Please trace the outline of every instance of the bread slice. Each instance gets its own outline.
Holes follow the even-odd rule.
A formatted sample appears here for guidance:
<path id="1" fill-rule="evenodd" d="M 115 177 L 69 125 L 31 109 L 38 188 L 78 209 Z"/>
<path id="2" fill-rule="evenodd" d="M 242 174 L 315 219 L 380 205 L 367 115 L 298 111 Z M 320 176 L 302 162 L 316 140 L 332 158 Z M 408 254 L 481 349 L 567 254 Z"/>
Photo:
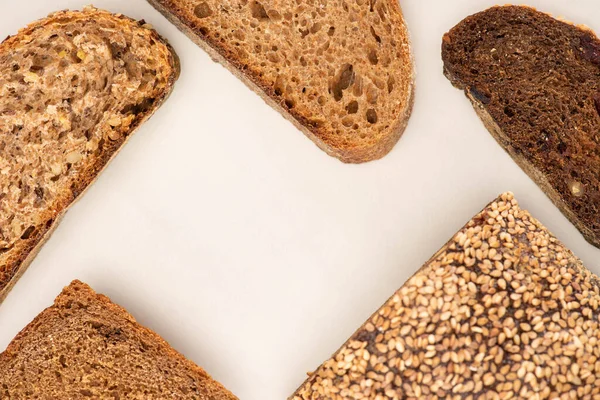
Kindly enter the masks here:
<path id="1" fill-rule="evenodd" d="M 135 319 L 122 308 L 112 303 L 107 297 L 97 294 L 87 285 L 75 280 L 56 298 L 53 306 L 46 309 L 15 337 L 4 353 L 0 354 L 0 399 L 81 399 L 85 398 L 120 399 L 170 399 L 233 400 L 237 398 L 215 381 L 202 369 L 171 348 L 160 336 L 137 323 Z"/>
<path id="2" fill-rule="evenodd" d="M 600 397 L 600 371 L 598 362 L 600 285 L 598 279 L 540 223 L 519 207 L 511 193 L 506 193 L 487 206 L 471 220 L 418 271 L 328 360 L 324 362 L 292 396 L 292 400 L 357 399 L 506 399 L 510 398 L 533 399 L 591 399 Z"/>
<path id="3" fill-rule="evenodd" d="M 92 182 L 138 126 L 155 111 L 171 92 L 179 71 L 177 58 L 171 47 L 146 23 L 89 7 L 81 11 L 60 11 L 31 24 L 0 44 L 0 302 L 23 272 L 66 210 Z"/>
<path id="4" fill-rule="evenodd" d="M 214 59 L 225 66 L 327 153 L 349 163 L 358 163 L 378 159 L 388 153 L 400 137 L 407 123 L 412 108 L 413 96 L 413 71 L 408 32 L 397 0 L 360 0 L 348 2 L 339 0 L 319 0 L 308 2 L 281 0 L 148 0 L 154 6 Z"/>
<path id="5" fill-rule="evenodd" d="M 593 245 L 600 247 L 600 41 L 590 30 L 563 22 L 528 7 L 507 6 L 495 7 L 466 18 L 444 36 L 442 47 L 445 74 L 456 87 L 463 89 L 487 128 L 499 143 L 550 198 Z"/>

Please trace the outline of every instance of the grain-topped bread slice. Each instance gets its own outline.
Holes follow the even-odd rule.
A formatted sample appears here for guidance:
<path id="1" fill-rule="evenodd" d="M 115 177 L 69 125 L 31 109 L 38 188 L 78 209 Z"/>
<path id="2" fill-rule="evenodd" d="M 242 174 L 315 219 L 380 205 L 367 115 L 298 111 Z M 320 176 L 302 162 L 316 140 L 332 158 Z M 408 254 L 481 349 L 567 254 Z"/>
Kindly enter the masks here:
<path id="1" fill-rule="evenodd" d="M 600 397 L 600 370 L 598 362 L 600 285 L 598 279 L 538 221 L 519 207 L 512 194 L 506 192 L 471 220 L 417 272 L 328 360 L 324 362 L 292 396 L 292 400 L 417 399 L 559 399 L 591 399 Z"/>
<path id="2" fill-rule="evenodd" d="M 445 74 L 457 88 L 463 89 L 487 128 L 500 144 L 576 226 L 590 243 L 600 247 L 600 41 L 592 31 L 563 22 L 528 7 L 507 6 L 492 8 L 466 18 L 444 36 L 442 47 Z"/>
<path id="3" fill-rule="evenodd" d="M 413 96 L 413 71 L 408 32 L 397 0 L 317 0 L 309 2 L 282 0 L 148 0 L 162 13 L 214 59 L 224 65 L 267 102 L 292 122 L 323 150 L 345 162 L 357 163 L 377 159 L 388 153 L 400 137 L 406 125 L 412 108 Z"/>
<path id="4" fill-rule="evenodd" d="M 178 61 L 171 47 L 146 23 L 89 7 L 81 11 L 60 11 L 31 24 L 0 44 L 0 302 L 24 270 L 70 204 L 88 187 L 137 127 L 153 113 L 170 93 L 179 71 Z"/>
<path id="5" fill-rule="evenodd" d="M 236 400 L 235 396 L 214 380 L 201 368 L 185 358 L 154 332 L 138 324 L 132 316 L 105 296 L 97 294 L 87 285 L 74 280 L 56 299 L 53 306 L 46 309 L 15 337 L 4 353 L 0 354 L 0 399 L 79 399 L 83 398 L 122 399 L 186 399 L 209 400 Z"/>

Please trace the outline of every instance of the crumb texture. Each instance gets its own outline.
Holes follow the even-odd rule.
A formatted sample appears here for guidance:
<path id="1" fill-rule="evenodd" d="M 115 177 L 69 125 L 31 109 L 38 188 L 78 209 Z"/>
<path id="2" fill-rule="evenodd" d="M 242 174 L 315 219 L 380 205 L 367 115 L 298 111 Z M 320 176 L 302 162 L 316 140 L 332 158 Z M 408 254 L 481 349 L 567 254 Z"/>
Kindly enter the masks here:
<path id="1" fill-rule="evenodd" d="M 0 355 L 0 398 L 5 399 L 132 399 L 186 399 L 209 400 L 236 400 L 234 396 L 207 375 L 202 369 L 180 355 L 155 333 L 139 325 L 131 315 L 105 297 L 97 294 L 88 285 L 75 281 L 56 298 L 54 305 L 44 311 L 14 339 L 5 352 Z"/>
<path id="2" fill-rule="evenodd" d="M 334 356 L 319 367 L 291 398 L 295 400 L 354 399 L 509 399 L 591 399 L 600 397 L 600 363 L 598 313 L 600 294 L 597 277 L 584 267 L 579 260 L 526 211 L 520 209 L 512 194 L 508 193 L 501 196 L 476 216 L 422 268 L 399 289 L 343 346 Z"/>
<path id="3" fill-rule="evenodd" d="M 322 148 L 345 161 L 359 162 L 383 156 L 399 138 L 410 111 L 412 95 L 412 65 L 407 32 L 398 2 L 394 0 L 322 0 L 300 1 L 276 0 L 150 0 L 164 13 L 177 24 L 191 30 L 195 36 L 228 60 L 237 71 L 246 75 L 289 114 L 308 129 Z"/>
<path id="4" fill-rule="evenodd" d="M 499 131 L 490 129 L 498 141 L 542 188 L 591 243 L 600 246 L 600 41 L 592 32 L 558 20 L 528 7 L 507 6 L 495 7 L 466 18 L 444 36 L 442 47 L 445 74 L 458 87 L 465 90 L 477 109 L 482 109 L 491 119 L 486 126 L 497 124 Z"/>
<path id="5" fill-rule="evenodd" d="M 170 49 L 147 24 L 89 7 L 82 11 L 59 12 L 32 24 L 0 44 L 0 294 L 19 269 L 23 261 L 54 223 L 56 218 L 91 182 L 136 126 L 156 108 L 172 87 L 177 72 L 174 57 Z"/>

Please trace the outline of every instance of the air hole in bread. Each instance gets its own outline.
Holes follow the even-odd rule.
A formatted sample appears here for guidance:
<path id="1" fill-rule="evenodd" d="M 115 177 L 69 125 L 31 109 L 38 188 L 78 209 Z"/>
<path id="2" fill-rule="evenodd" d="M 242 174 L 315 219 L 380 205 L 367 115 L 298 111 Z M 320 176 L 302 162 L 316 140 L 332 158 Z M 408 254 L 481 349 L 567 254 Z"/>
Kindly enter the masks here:
<path id="1" fill-rule="evenodd" d="M 212 11 L 209 5 L 205 2 L 202 2 L 195 6 L 194 11 L 194 15 L 199 18 L 203 19 L 208 17 L 212 15 Z"/>
<path id="2" fill-rule="evenodd" d="M 260 3 L 256 1 L 251 1 L 249 4 L 250 9 L 252 17 L 253 17 L 259 20 L 267 20 L 270 18 L 269 17 L 263 5 Z"/>
<path id="3" fill-rule="evenodd" d="M 374 124 L 377 122 L 378 118 L 376 111 L 373 109 L 369 109 L 368 111 L 367 109 L 366 116 L 367 120 L 370 124 Z"/>
<path id="4" fill-rule="evenodd" d="M 284 102 L 287 108 L 291 109 L 294 108 L 295 104 L 294 100 L 290 99 L 286 99 Z"/>
<path id="5" fill-rule="evenodd" d="M 377 7 L 377 11 L 382 21 L 386 21 L 386 10 L 384 5 L 382 4 Z"/>
<path id="6" fill-rule="evenodd" d="M 277 96 L 281 96 L 283 93 L 283 85 L 284 87 L 283 77 L 280 75 L 275 82 L 274 88 L 275 87 L 274 91 Z"/>
<path id="7" fill-rule="evenodd" d="M 335 27 L 331 26 L 328 31 L 328 36 L 330 36 L 330 37 L 334 35 L 335 31 Z"/>
<path id="8" fill-rule="evenodd" d="M 344 125 L 346 127 L 351 127 L 353 125 L 353 121 L 352 117 L 348 116 L 347 116 L 342 119 L 342 125 Z"/>
<path id="9" fill-rule="evenodd" d="M 388 89 L 388 93 L 391 93 L 393 91 L 395 83 L 395 78 L 393 76 L 389 76 L 387 84 Z"/>
<path id="10" fill-rule="evenodd" d="M 358 102 L 354 100 L 355 101 L 351 101 L 346 107 L 348 114 L 355 114 L 358 112 L 359 106 Z"/>
<path id="11" fill-rule="evenodd" d="M 340 101 L 343 96 L 343 91 L 350 87 L 354 80 L 355 74 L 353 70 L 353 66 L 350 64 L 344 64 L 335 79 L 332 85 L 331 90 L 335 100 Z"/>
<path id="12" fill-rule="evenodd" d="M 372 36 L 373 36 L 377 43 L 381 43 L 381 37 L 378 35 L 373 27 L 374 26 L 370 26 L 370 31 Z"/>
<path id="13" fill-rule="evenodd" d="M 371 85 L 366 89 L 366 94 L 367 102 L 371 104 L 376 104 L 379 96 L 379 93 L 376 87 L 372 85 Z"/>
<path id="14" fill-rule="evenodd" d="M 310 33 L 314 34 L 318 32 L 322 27 L 322 24 L 319 22 L 317 22 L 313 24 L 310 29 Z"/>
<path id="15" fill-rule="evenodd" d="M 509 107 L 505 107 L 504 110 L 504 114 L 510 118 L 512 118 L 515 114 L 513 110 Z"/>
<path id="16" fill-rule="evenodd" d="M 368 58 L 369 62 L 373 65 L 377 65 L 378 63 L 378 59 L 377 54 L 375 50 L 371 49 L 368 53 Z"/>
<path id="17" fill-rule="evenodd" d="M 22 233 L 21 238 L 21 239 L 25 240 L 29 239 L 31 235 L 34 231 L 35 230 L 35 226 L 30 226 Z"/>
<path id="18" fill-rule="evenodd" d="M 267 14 L 269 18 L 275 21 L 278 21 L 282 19 L 282 17 L 280 13 L 277 10 L 271 9 L 267 11 Z"/>

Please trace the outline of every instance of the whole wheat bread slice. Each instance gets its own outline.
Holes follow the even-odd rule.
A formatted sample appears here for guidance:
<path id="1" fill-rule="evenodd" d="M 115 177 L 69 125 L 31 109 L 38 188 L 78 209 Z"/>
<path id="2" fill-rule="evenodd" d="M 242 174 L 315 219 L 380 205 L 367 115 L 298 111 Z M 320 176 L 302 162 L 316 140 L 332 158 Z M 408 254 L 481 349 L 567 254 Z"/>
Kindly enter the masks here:
<path id="1" fill-rule="evenodd" d="M 146 23 L 89 7 L 81 11 L 60 11 L 31 24 L 0 44 L 0 302 L 23 272 L 69 206 L 82 194 L 138 126 L 152 114 L 168 96 L 179 73 L 178 61 L 171 47 Z"/>
<path id="2" fill-rule="evenodd" d="M 318 0 L 307 2 L 280 0 L 148 0 L 153 5 L 215 60 L 222 64 L 289 120 L 327 153 L 345 162 L 357 163 L 381 158 L 390 151 L 405 129 L 413 104 L 413 71 L 408 32 L 397 0 Z"/>
<path id="3" fill-rule="evenodd" d="M 170 399 L 233 400 L 237 398 L 215 381 L 201 368 L 185 358 L 154 332 L 138 324 L 132 316 L 105 296 L 97 294 L 87 285 L 74 280 L 56 299 L 53 306 L 46 309 L 18 334 L 0 356 L 0 398 L 9 400 L 16 399 L 82 399 L 86 398 L 105 399 Z"/>
<path id="4" fill-rule="evenodd" d="M 442 47 L 445 74 L 456 87 L 463 89 L 487 128 L 499 143 L 582 233 L 589 242 L 600 248 L 600 41 L 590 29 L 563 22 L 528 7 L 507 6 L 495 7 L 466 18 L 444 36 Z"/>
<path id="5" fill-rule="evenodd" d="M 289 399 L 296 400 L 478 399 L 594 399 L 600 396 L 600 370 L 598 362 L 600 285 L 598 278 L 539 222 L 519 206 L 511 193 L 505 193 L 487 206 L 471 220 L 369 318 L 334 355 L 320 366 Z"/>

